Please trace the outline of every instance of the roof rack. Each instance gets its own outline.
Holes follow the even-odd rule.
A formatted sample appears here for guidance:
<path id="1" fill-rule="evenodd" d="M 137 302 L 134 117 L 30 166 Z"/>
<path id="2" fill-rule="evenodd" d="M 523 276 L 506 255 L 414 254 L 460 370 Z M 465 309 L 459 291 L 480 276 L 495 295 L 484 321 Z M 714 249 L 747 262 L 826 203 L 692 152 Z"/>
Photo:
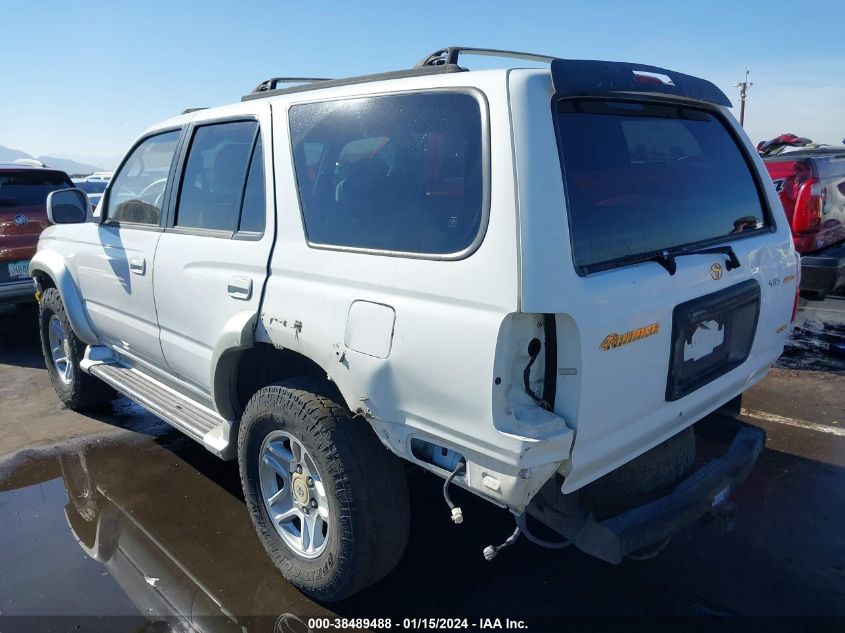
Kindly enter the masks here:
<path id="1" fill-rule="evenodd" d="M 13 160 L 8 164 L 25 167 L 30 167 L 45 168 L 48 166 L 41 161 L 33 158 L 19 158 Z"/>
<path id="2" fill-rule="evenodd" d="M 252 92 L 252 94 L 274 90 L 278 88 L 280 84 L 293 83 L 308 83 L 330 81 L 330 78 L 315 78 L 293 77 L 274 77 L 261 82 Z"/>
<path id="3" fill-rule="evenodd" d="M 284 94 L 307 91 L 325 88 L 336 87 L 378 81 L 462 71 L 466 70 L 458 66 L 446 64 L 434 67 L 414 68 L 339 79 L 312 81 L 312 82 L 285 88 L 266 89 L 262 91 L 255 90 L 250 94 L 243 96 L 241 100 L 245 101 Z"/>
<path id="4" fill-rule="evenodd" d="M 520 59 L 544 63 L 551 63 L 556 57 L 541 54 L 513 51 L 509 50 L 467 47 L 449 47 L 437 50 L 426 57 L 416 64 L 416 68 L 447 65 L 453 64 L 457 66 L 459 57 L 462 54 Z"/>
<path id="5" fill-rule="evenodd" d="M 401 70 L 338 79 L 282 77 L 269 79 L 261 83 L 249 94 L 242 97 L 242 101 L 278 95 L 324 88 L 344 86 L 360 83 L 455 72 L 467 70 L 456 63 L 460 53 L 522 59 L 546 63 L 550 63 L 555 57 L 539 54 L 493 49 L 465 47 L 448 47 L 434 52 L 412 68 Z M 302 85 L 281 88 L 278 86 L 285 83 L 297 83 Z"/>
<path id="6" fill-rule="evenodd" d="M 646 93 L 671 95 L 731 107 L 731 102 L 723 92 L 711 82 L 692 76 L 653 66 L 623 62 L 563 59 L 541 54 L 485 48 L 459 47 L 455 46 L 436 50 L 410 69 L 333 80 L 293 78 L 275 78 L 263 82 L 250 94 L 242 97 L 242 101 L 304 91 L 379 81 L 465 71 L 458 63 L 461 54 L 519 59 L 550 64 L 550 73 L 557 96 L 604 95 L 618 93 Z M 308 82 L 286 88 L 278 88 L 279 83 Z"/>
<path id="7" fill-rule="evenodd" d="M 192 108 L 188 108 L 184 110 L 183 110 L 181 114 L 188 114 L 206 109 L 208 108 L 206 107 L 194 107 Z"/>

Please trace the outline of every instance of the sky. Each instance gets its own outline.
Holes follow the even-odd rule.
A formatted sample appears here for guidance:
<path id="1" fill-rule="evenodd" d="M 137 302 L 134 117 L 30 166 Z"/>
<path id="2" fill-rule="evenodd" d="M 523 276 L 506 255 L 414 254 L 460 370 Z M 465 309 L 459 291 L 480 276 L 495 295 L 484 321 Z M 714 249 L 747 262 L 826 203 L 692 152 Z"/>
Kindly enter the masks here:
<path id="1" fill-rule="evenodd" d="M 236 101 L 266 77 L 284 75 L 341 77 L 409 67 L 432 51 L 449 45 L 501 48 L 543 53 L 561 57 L 629 61 L 659 66 L 710 79 L 725 91 L 739 111 L 736 85 L 749 67 L 752 81 L 746 109 L 746 129 L 754 143 L 788 131 L 833 145 L 845 139 L 845 1 L 814 0 L 811 5 L 777 0 L 614 1 L 606 0 L 409 2 L 240 0 L 57 1 L 0 0 L 0 52 L 4 61 L 0 81 L 0 144 L 33 154 L 71 157 L 111 168 L 144 128 L 190 107 L 219 105 Z"/>

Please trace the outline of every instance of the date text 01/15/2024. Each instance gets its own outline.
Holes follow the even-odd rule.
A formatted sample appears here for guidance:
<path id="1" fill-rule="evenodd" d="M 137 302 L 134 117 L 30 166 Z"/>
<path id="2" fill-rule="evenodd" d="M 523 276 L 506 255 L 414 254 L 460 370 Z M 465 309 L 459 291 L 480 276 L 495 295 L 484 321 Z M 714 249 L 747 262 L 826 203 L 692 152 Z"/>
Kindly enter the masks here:
<path id="1" fill-rule="evenodd" d="M 466 618 L 420 618 L 414 617 L 396 621 L 389 618 L 312 618 L 308 620 L 308 629 L 321 630 L 346 630 L 352 628 L 362 628 L 376 630 L 448 630 L 452 629 L 473 630 L 524 630 L 529 628 L 524 620 L 507 618 L 481 618 L 477 620 L 470 620 Z"/>

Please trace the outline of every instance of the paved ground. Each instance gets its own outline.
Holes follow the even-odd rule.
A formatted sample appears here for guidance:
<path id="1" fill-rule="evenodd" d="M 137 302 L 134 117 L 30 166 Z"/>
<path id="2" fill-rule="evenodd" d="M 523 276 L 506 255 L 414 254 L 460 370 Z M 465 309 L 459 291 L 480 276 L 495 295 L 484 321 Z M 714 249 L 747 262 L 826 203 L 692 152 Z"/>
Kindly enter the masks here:
<path id="1" fill-rule="evenodd" d="M 221 462 L 125 400 L 87 416 L 60 408 L 43 367 L 32 312 L 0 310 L 0 616 L 62 614 L 55 630 L 78 626 L 81 630 L 140 631 L 159 613 L 191 619 L 202 630 L 306 630 L 286 615 L 332 615 L 282 582 L 257 543 L 243 504 L 235 465 Z M 731 615 L 845 615 L 845 378 L 845 366 L 829 351 L 845 301 L 832 300 L 805 308 L 785 368 L 776 369 L 744 398 L 744 419 L 767 429 L 768 444 L 748 482 L 734 494 L 738 509 L 736 530 L 723 535 L 714 523 L 680 534 L 658 558 L 613 567 L 572 551 L 550 552 L 522 542 L 489 564 L 480 557 L 483 546 L 503 540 L 513 528 L 509 515 L 458 491 L 467 519 L 460 527 L 451 524 L 435 478 L 419 472 L 411 477 L 413 524 L 410 546 L 401 566 L 387 579 L 348 602 L 333 606 L 334 613 L 348 617 L 513 616 L 557 618 L 576 615 L 703 615 L 716 619 Z M 121 616 L 125 619 L 90 620 L 91 615 Z M 13 620 L 17 632 L 26 622 Z"/>

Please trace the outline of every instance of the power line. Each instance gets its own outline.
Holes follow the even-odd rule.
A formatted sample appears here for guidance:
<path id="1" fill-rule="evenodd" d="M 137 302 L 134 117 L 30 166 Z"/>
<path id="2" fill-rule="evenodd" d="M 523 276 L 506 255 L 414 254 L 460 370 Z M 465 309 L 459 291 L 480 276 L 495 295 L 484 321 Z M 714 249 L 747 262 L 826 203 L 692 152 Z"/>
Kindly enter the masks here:
<path id="1" fill-rule="evenodd" d="M 739 121 L 741 126 L 744 126 L 745 108 L 748 90 L 754 83 L 748 81 L 750 73 L 750 69 L 746 67 L 745 77 L 745 81 L 739 83 L 734 86 L 740 89 L 740 116 Z"/>

